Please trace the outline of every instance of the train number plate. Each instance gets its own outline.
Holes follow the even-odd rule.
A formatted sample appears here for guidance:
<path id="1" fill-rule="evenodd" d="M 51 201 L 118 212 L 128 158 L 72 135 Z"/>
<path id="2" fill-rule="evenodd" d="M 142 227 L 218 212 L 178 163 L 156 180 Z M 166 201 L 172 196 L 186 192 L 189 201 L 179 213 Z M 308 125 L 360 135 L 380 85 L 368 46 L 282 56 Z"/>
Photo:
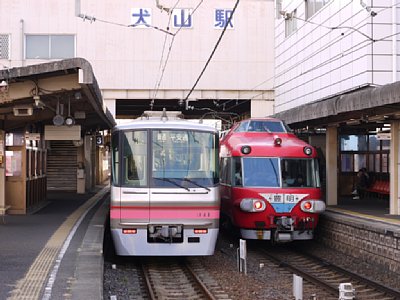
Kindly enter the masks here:
<path id="1" fill-rule="evenodd" d="M 267 201 L 272 204 L 277 204 L 282 203 L 289 204 L 293 204 L 297 203 L 309 195 L 310 194 L 283 194 L 273 193 L 269 194 L 265 193 L 260 193 L 260 197 L 261 196 Z"/>
<path id="2" fill-rule="evenodd" d="M 283 203 L 284 198 L 283 196 L 285 195 L 281 194 L 272 194 L 272 198 L 270 202 L 271 203 Z"/>

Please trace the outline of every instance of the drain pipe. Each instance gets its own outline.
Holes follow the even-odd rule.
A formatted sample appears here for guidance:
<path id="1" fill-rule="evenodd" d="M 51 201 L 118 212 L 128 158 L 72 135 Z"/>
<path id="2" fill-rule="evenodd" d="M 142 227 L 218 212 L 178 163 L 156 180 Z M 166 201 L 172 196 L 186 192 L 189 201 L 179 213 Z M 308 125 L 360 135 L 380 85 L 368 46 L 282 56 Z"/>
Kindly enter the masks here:
<path id="1" fill-rule="evenodd" d="M 20 58 L 21 62 L 21 66 L 25 66 L 24 52 L 25 46 L 25 39 L 24 24 L 24 20 L 22 19 L 20 19 L 20 25 L 21 45 Z"/>
<path id="2" fill-rule="evenodd" d="M 75 0 L 75 16 L 80 17 L 81 13 L 81 1 L 79 0 Z"/>
<path id="3" fill-rule="evenodd" d="M 392 82 L 396 82 L 397 80 L 397 40 L 396 42 L 397 34 L 397 15 L 396 17 L 397 11 L 397 0 L 392 0 L 392 50 Z"/>

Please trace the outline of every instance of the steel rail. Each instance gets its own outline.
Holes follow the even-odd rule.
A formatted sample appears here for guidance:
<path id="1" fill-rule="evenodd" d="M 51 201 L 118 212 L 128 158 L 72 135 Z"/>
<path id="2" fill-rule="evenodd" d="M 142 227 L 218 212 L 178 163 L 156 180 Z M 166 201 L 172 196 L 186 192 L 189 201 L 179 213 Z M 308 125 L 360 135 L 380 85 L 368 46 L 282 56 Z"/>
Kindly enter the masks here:
<path id="1" fill-rule="evenodd" d="M 214 296 L 207 287 L 196 273 L 190 266 L 186 260 L 185 259 L 184 264 L 185 268 L 188 270 L 192 277 L 193 278 L 194 278 L 197 284 L 201 287 L 202 291 L 207 297 L 208 300 L 217 300 L 216 296 L 215 298 Z"/>
<path id="2" fill-rule="evenodd" d="M 301 251 L 301 252 L 304 256 L 308 256 L 309 258 L 313 259 L 321 264 L 321 265 L 326 266 L 340 273 L 342 273 L 349 277 L 353 278 L 359 282 L 368 284 L 368 286 L 372 286 L 375 289 L 389 296 L 395 297 L 395 299 L 400 299 L 400 291 L 379 283 L 368 278 L 362 276 L 358 274 L 331 263 L 312 254 Z"/>
<path id="3" fill-rule="evenodd" d="M 154 293 L 153 290 L 152 283 L 151 285 L 151 280 L 149 275 L 149 271 L 148 270 L 142 262 L 141 264 L 141 268 L 145 279 L 146 287 L 150 300 L 156 300 L 157 298 Z"/>
<path id="4" fill-rule="evenodd" d="M 334 295 L 332 296 L 337 296 L 338 292 L 338 287 L 332 285 L 324 281 L 319 279 L 311 274 L 294 266 L 280 258 L 271 254 L 271 253 L 264 249 L 260 249 L 264 254 L 278 265 L 286 268 L 289 269 L 298 275 L 301 276 L 306 279 L 306 280 L 324 288 L 328 293 Z"/>
<path id="5" fill-rule="evenodd" d="M 296 254 L 307 258 L 310 260 L 309 264 L 314 264 L 325 268 L 336 273 L 339 276 L 348 277 L 352 279 L 359 284 L 383 294 L 387 297 L 395 299 L 400 299 L 400 293 L 399 291 L 383 285 L 350 271 L 344 269 L 315 256 L 296 249 Z M 280 266 L 284 267 L 303 277 L 310 282 L 322 287 L 329 293 L 337 296 L 338 292 L 338 287 L 333 285 L 326 281 L 322 279 L 320 279 L 316 276 L 295 266 L 291 263 L 270 252 L 264 249 L 260 250 L 269 258 Z M 290 252 L 294 250 L 289 250 L 285 250 Z"/>
<path id="6" fill-rule="evenodd" d="M 188 281 L 195 284 L 196 287 L 198 288 L 197 293 L 201 293 L 202 299 L 211 300 L 218 300 L 207 287 L 192 267 L 190 267 L 188 262 L 184 259 L 179 261 L 177 265 L 185 276 Z M 154 283 L 151 277 L 151 273 L 148 268 L 148 263 L 142 262 L 140 265 L 143 275 L 146 287 L 147 292 L 150 300 L 154 300 L 158 299 L 157 292 L 154 288 Z"/>

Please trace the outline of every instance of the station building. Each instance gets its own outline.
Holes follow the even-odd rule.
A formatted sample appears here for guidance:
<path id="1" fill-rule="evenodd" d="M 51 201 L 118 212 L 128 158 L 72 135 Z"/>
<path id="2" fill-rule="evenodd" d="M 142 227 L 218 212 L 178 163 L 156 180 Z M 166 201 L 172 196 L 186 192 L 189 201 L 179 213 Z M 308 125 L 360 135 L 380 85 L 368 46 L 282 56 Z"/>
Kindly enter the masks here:
<path id="1" fill-rule="evenodd" d="M 0 92 L 1 165 L 0 187 L 5 186 L 0 195 L 0 207 L 11 213 L 24 213 L 39 202 L 48 190 L 89 191 L 95 183 L 107 178 L 108 171 L 107 131 L 119 120 L 139 117 L 146 110 L 166 110 L 182 111 L 186 118 L 220 118 L 227 127 L 237 118 L 273 115 L 282 119 L 321 150 L 325 158 L 327 205 L 337 205 L 341 198 L 351 196 L 359 168 L 366 167 L 374 179 L 389 184 L 390 214 L 400 214 L 398 175 L 400 101 L 398 95 L 398 47 L 396 21 L 399 17 L 396 4 L 385 0 L 374 6 L 368 1 L 265 0 L 229 1 L 137 1 L 133 4 L 124 0 L 116 4 L 110 0 L 40 1 L 5 0 L 0 3 Z M 6 171 L 6 160 L 19 171 Z M 14 190 L 22 187 L 22 196 L 14 196 Z"/>
<path id="2" fill-rule="evenodd" d="M 166 110 L 182 111 L 186 118 L 220 118 L 227 127 L 236 118 L 271 115 L 273 111 L 274 45 L 274 0 L 235 1 L 155 0 L 151 1 L 71 0 L 54 1 L 46 0 L 2 0 L 0 4 L 0 122 L 0 213 L 25 214 L 41 202 L 51 190 L 89 192 L 96 183 L 106 179 L 109 171 L 106 163 L 108 158 L 107 133 L 119 119 L 130 119 L 138 117 L 146 110 Z"/>
<path id="3" fill-rule="evenodd" d="M 375 182 L 384 184 L 387 188 L 379 196 L 389 198 L 389 212 L 393 215 L 400 215 L 399 163 L 400 145 L 400 95 L 399 68 L 400 64 L 399 29 L 398 25 L 400 18 L 399 4 L 394 1 L 345 0 L 341 1 L 299 0 L 276 0 L 275 5 L 275 94 L 274 115 L 281 118 L 291 127 L 308 138 L 310 143 L 321 148 L 326 161 L 326 200 L 328 205 L 337 205 L 343 197 L 350 197 L 354 189 L 357 173 L 362 168 L 366 168 Z"/>

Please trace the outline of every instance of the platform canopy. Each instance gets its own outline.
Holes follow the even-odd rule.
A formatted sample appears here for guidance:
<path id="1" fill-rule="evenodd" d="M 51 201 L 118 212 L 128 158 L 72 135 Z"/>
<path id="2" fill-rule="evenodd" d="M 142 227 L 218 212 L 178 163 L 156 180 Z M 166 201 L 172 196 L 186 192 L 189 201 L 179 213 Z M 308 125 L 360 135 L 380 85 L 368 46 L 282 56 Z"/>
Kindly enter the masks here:
<path id="1" fill-rule="evenodd" d="M 365 126 L 371 123 L 378 123 L 387 122 L 400 119 L 400 81 L 381 86 L 371 86 L 369 85 L 347 93 L 331 97 L 310 103 L 305 104 L 273 115 L 275 117 L 283 120 L 293 128 L 299 128 L 307 126 L 312 127 L 322 127 L 331 125 L 361 125 Z"/>
<path id="2" fill-rule="evenodd" d="M 90 63 L 86 60 L 81 58 L 75 58 L 21 67 L 7 68 L 0 70 L 0 128 L 7 131 L 22 128 L 27 126 L 50 125 L 63 126 L 80 125 L 83 132 L 108 129 L 112 128 L 115 124 L 115 120 L 103 101 L 101 93 Z"/>

